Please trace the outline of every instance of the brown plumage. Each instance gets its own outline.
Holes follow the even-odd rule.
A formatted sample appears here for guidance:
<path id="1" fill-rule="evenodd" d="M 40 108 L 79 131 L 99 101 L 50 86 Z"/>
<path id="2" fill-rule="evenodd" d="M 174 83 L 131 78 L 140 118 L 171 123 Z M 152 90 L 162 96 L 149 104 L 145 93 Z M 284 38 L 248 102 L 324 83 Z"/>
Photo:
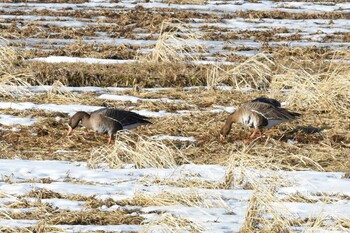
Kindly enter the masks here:
<path id="1" fill-rule="evenodd" d="M 261 129 L 264 128 L 270 128 L 281 123 L 297 119 L 300 115 L 299 113 L 291 112 L 283 108 L 264 102 L 258 102 L 249 102 L 245 103 L 239 107 L 236 111 L 229 115 L 224 126 L 223 127 L 220 132 L 220 139 L 222 140 L 227 136 L 231 129 L 232 123 L 240 123 L 246 126 L 254 129 L 252 135 L 250 135 L 249 140 L 253 139 L 257 132 L 260 138 L 262 136 Z"/>
<path id="2" fill-rule="evenodd" d="M 69 128 L 66 136 L 70 135 L 74 128 L 78 126 L 80 122 L 85 128 L 91 129 L 100 133 L 104 133 L 109 135 L 108 144 L 112 142 L 114 134 L 116 134 L 117 131 L 125 129 L 131 129 L 135 128 L 140 125 L 145 124 L 150 124 L 151 122 L 147 121 L 148 117 L 143 116 L 133 112 L 117 109 L 107 108 L 103 108 L 93 112 L 90 114 L 84 111 L 80 111 L 74 114 L 68 122 Z"/>

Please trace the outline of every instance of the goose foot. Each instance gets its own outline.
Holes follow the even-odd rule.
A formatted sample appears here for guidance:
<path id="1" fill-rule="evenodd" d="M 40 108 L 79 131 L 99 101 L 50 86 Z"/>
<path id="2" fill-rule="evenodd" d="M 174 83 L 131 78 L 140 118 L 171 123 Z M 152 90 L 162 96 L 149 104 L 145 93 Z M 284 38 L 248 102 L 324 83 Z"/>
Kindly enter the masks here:
<path id="1" fill-rule="evenodd" d="M 248 142 L 254 139 L 254 138 L 257 132 L 259 135 L 256 139 L 258 139 L 262 138 L 263 135 L 260 129 L 256 128 L 255 128 L 253 132 L 246 140 Z"/>
<path id="2" fill-rule="evenodd" d="M 111 135 L 108 139 L 108 140 L 107 144 L 111 145 L 115 143 L 113 142 L 115 142 L 113 137 Z"/>

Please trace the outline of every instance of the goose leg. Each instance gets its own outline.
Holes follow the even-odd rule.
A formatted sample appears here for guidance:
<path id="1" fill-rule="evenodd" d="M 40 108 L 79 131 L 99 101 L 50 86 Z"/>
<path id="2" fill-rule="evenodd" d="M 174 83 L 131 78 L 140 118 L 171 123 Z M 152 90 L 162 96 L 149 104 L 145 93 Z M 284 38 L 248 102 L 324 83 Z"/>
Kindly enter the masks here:
<path id="1" fill-rule="evenodd" d="M 73 130 L 73 128 L 69 126 L 69 128 L 67 132 L 66 136 L 70 136 Z"/>
<path id="2" fill-rule="evenodd" d="M 253 132 L 248 138 L 248 140 L 252 140 L 255 136 L 257 132 L 259 135 L 258 139 L 259 138 L 263 137 L 262 136 L 262 133 L 260 129 L 256 128 L 255 128 Z"/>
<path id="3" fill-rule="evenodd" d="M 114 140 L 112 135 L 110 135 L 108 139 L 107 145 L 108 144 L 113 144 Z"/>
<path id="4" fill-rule="evenodd" d="M 248 138 L 250 140 L 252 140 L 258 131 L 258 130 L 256 127 L 253 132 Z"/>
<path id="5" fill-rule="evenodd" d="M 262 138 L 263 135 L 260 129 L 258 129 L 259 137 L 257 138 Z"/>

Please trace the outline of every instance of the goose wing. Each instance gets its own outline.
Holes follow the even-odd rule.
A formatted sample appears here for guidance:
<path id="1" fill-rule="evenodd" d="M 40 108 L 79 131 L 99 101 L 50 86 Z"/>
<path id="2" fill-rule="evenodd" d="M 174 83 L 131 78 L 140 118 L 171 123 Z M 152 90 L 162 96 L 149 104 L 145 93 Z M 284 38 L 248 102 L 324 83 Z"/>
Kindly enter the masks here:
<path id="1" fill-rule="evenodd" d="M 131 125 L 136 125 L 152 123 L 146 120 L 150 118 L 143 116 L 134 112 L 118 109 L 108 108 L 104 108 L 96 111 L 91 114 L 100 114 L 109 119 L 116 121 L 121 124 L 124 128 Z"/>
<path id="2" fill-rule="evenodd" d="M 278 100 L 270 98 L 265 97 L 261 96 L 263 97 L 259 97 L 251 101 L 252 102 L 261 102 L 265 103 L 270 104 L 276 107 L 281 107 L 281 104 Z"/>
<path id="3" fill-rule="evenodd" d="M 267 120 L 272 120 L 287 121 L 296 119 L 296 117 L 301 114 L 299 114 L 290 112 L 287 110 L 283 108 L 276 107 L 273 105 L 267 103 L 261 102 L 249 102 L 244 105 L 244 108 L 248 109 L 253 112 L 258 114 L 265 118 Z"/>

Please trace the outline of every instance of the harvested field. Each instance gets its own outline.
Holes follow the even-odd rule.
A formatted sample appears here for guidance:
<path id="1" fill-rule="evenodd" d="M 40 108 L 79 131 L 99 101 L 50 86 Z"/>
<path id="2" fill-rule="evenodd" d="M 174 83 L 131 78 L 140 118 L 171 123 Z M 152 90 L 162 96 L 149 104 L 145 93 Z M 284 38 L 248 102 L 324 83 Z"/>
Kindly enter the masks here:
<path id="1" fill-rule="evenodd" d="M 54 0 L 12 1 L 0 1 L 0 232 L 322 232 L 348 232 L 350 228 L 350 87 L 350 3 L 346 1 L 229 1 L 195 0 L 138 1 Z M 300 119 L 265 130 L 262 138 L 249 141 L 245 140 L 252 132 L 240 124 L 234 124 L 231 132 L 224 141 L 219 141 L 219 132 L 229 114 L 242 104 L 261 96 L 275 98 L 282 102 L 283 107 L 302 114 Z M 118 132 L 113 145 L 107 145 L 107 136 L 79 127 L 74 130 L 72 136 L 66 136 L 68 119 L 77 111 L 91 112 L 104 107 L 118 108 L 135 112 L 150 118 L 151 124 L 141 126 L 131 131 L 125 130 Z"/>

